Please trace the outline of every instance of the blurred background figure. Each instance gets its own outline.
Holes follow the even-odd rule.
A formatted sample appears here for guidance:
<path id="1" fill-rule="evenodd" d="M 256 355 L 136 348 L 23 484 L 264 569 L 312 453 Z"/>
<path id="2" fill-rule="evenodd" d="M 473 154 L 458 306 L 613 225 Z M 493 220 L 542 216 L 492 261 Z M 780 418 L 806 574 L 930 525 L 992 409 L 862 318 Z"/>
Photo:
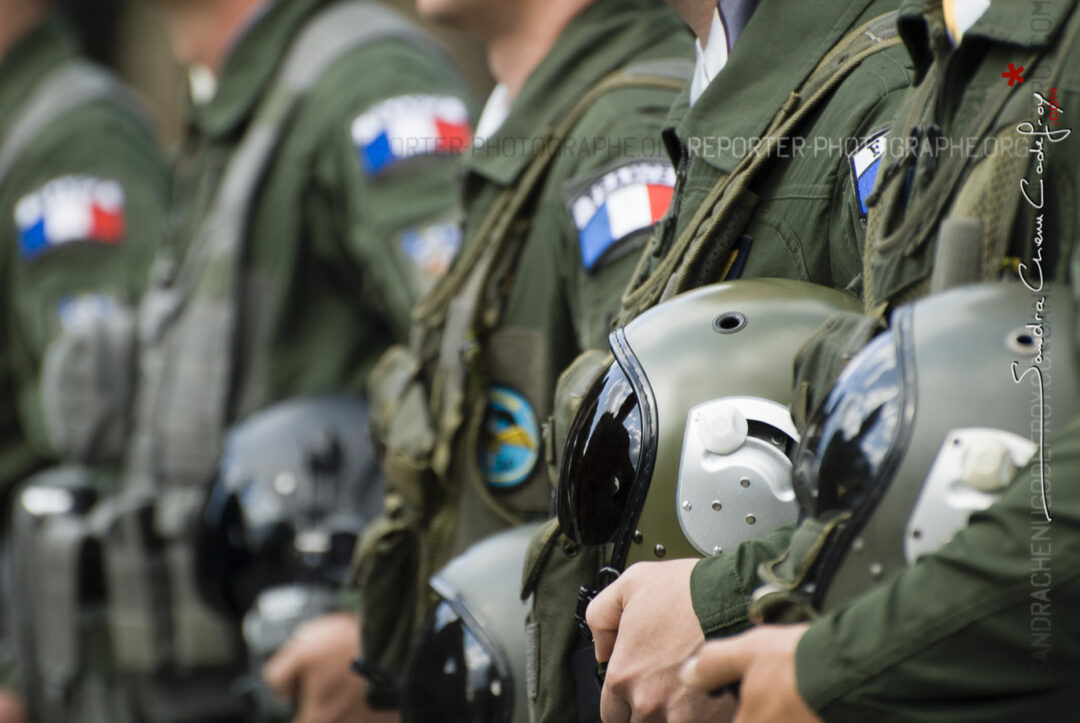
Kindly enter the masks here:
<path id="1" fill-rule="evenodd" d="M 161 0 L 172 51 L 188 71 L 190 106 L 175 170 L 170 224 L 140 319 L 139 382 L 121 494 L 99 505 L 114 663 L 125 676 L 124 695 L 136 720 L 156 721 L 240 720 L 260 713 L 246 695 L 252 640 L 243 637 L 237 610 L 224 611 L 203 594 L 213 581 L 197 580 L 195 527 L 208 490 L 215 479 L 229 428 L 278 402 L 314 395 L 357 395 L 378 352 L 404 335 L 413 301 L 450 265 L 458 249 L 457 156 L 471 138 L 468 93 L 450 58 L 414 25 L 377 3 L 319 0 Z M 357 715 L 363 715 L 362 683 L 350 678 Z M 337 641 L 355 650 L 356 639 Z"/>
<path id="2" fill-rule="evenodd" d="M 40 288 L 13 297 L 41 317 L 47 312 L 81 330 L 50 356 L 57 383 L 44 385 L 43 438 L 66 443 L 64 467 L 42 472 L 21 489 L 12 558 L 25 612 L 53 591 L 38 620 L 19 619 L 33 680 L 32 719 L 39 721 L 226 721 L 250 719 L 259 712 L 241 684 L 250 668 L 238 613 L 221 607 L 212 581 L 195 584 L 195 533 L 230 427 L 279 402 L 316 395 L 358 395 L 371 364 L 387 344 L 402 340 L 413 301 L 451 264 L 459 245 L 455 158 L 471 138 L 469 93 L 450 56 L 413 24 L 377 4 L 326 0 L 163 0 L 155 4 L 71 3 L 95 52 L 129 70 L 157 101 L 169 135 L 180 140 L 167 215 L 161 205 L 168 192 L 165 174 L 124 187 L 118 173 L 90 176 L 41 192 L 6 215 L 27 226 L 5 248 L 3 275 L 12 255 L 32 256 Z M 65 305 L 40 296 L 62 291 L 40 271 L 54 258 L 79 263 L 83 283 L 91 247 L 134 248 L 125 237 L 140 229 L 136 200 L 160 190 L 152 218 L 166 223 L 150 274 L 150 252 L 131 279 L 152 281 L 137 314 L 123 316 L 125 324 L 89 323 L 138 296 L 116 281 L 97 305 Z M 17 52 L 15 28 L 40 26 L 49 11 L 45 4 L 11 0 L 0 6 L 1 102 Z M 124 404 L 88 409 L 84 397 L 87 369 L 103 378 L 123 380 Z M 79 142 L 82 152 L 124 159 L 105 129 L 91 127 L 95 138 Z M 12 371 L 31 377 L 45 354 L 19 350 Z M 42 465 L 28 454 L 11 459 L 12 485 Z M 94 368 L 79 350 L 101 351 L 103 338 L 113 343 L 101 357 L 124 367 Z M 316 439 L 315 471 L 327 475 L 334 451 Z M 43 343 L 54 320 L 34 317 L 24 325 Z M 184 72 L 161 59 L 161 28 Z M 41 160 L 18 164 L 19 171 L 51 177 Z M 85 245 L 70 209 L 92 219 Z M 363 715 L 363 682 L 350 678 L 359 715 Z M 304 407 L 317 431 L 321 405 Z M 35 568 L 57 569 L 48 580 L 34 581 Z M 36 387 L 16 397 L 33 410 Z M 30 93 L 44 84 L 30 79 L 17 89 Z M 179 97 L 186 107 L 182 124 L 173 110 Z M 53 194 L 66 204 L 53 219 Z M 159 13 L 164 25 L 147 22 L 148 13 Z M 6 351 L 0 380 L 9 380 Z M 357 640 L 335 641 L 355 650 Z"/>
<path id="3" fill-rule="evenodd" d="M 140 294 L 159 235 L 167 193 L 167 176 L 144 109 L 113 76 L 80 58 L 77 34 L 55 4 L 46 0 L 0 0 L 0 279 L 0 490 L 5 642 L 2 659 L 4 692 L 0 696 L 0 722 L 25 720 L 26 706 L 14 691 L 20 688 L 36 720 L 78 678 L 61 663 L 46 673 L 38 664 L 60 648 L 76 648 L 69 639 L 52 650 L 38 650 L 35 626 L 46 620 L 58 639 L 77 625 L 71 618 L 33 598 L 28 589 L 12 580 L 19 564 L 13 551 L 34 546 L 32 539 L 17 534 L 8 520 L 13 505 L 30 515 L 46 512 L 19 496 L 15 487 L 56 460 L 116 465 L 119 451 L 115 411 L 126 403 L 130 376 L 122 367 L 131 345 L 112 343 L 115 328 L 131 328 L 131 309 Z M 56 390 L 79 388 L 80 424 L 67 424 L 56 402 Z M 52 512 L 64 515 L 70 498 L 53 496 Z M 56 582 L 49 571 L 39 581 Z"/>

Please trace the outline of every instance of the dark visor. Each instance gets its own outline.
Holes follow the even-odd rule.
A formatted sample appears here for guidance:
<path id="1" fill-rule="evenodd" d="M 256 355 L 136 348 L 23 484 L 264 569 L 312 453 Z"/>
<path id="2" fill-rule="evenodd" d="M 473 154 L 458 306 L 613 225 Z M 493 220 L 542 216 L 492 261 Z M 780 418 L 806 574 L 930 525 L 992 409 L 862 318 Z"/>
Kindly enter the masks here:
<path id="1" fill-rule="evenodd" d="M 476 634 L 450 603 L 443 601 L 438 605 L 426 624 L 420 643 L 416 649 L 408 672 L 402 706 L 403 723 L 428 723 L 432 721 L 447 723 L 503 723 L 510 720 L 512 709 L 512 694 L 509 678 L 498 654 L 480 635 Z"/>
<path id="2" fill-rule="evenodd" d="M 813 514 L 834 510 L 854 510 L 862 506 L 868 495 L 876 499 L 889 483 L 909 424 L 911 391 L 907 383 L 896 331 L 891 330 L 878 336 L 852 360 L 810 421 L 795 459 L 795 488 L 804 511 Z"/>
<path id="3" fill-rule="evenodd" d="M 581 544 L 594 545 L 608 543 L 616 534 L 641 464 L 643 428 L 642 417 L 638 396 L 620 366 L 613 361 L 585 397 L 571 426 L 563 459 L 557 495 L 557 511 L 562 530 L 571 539 Z"/>

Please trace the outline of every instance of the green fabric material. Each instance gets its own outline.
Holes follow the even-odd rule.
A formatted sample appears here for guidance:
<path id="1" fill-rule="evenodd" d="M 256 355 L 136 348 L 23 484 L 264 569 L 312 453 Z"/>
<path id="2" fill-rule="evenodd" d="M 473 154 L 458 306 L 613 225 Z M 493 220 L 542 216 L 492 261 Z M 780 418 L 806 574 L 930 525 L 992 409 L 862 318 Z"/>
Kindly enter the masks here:
<path id="1" fill-rule="evenodd" d="M 530 635 L 534 636 L 533 660 L 529 661 L 530 680 L 527 686 L 533 711 L 533 723 L 558 723 L 577 720 L 574 692 L 577 686 L 564 651 L 572 651 L 584 644 L 575 615 L 579 587 L 592 585 L 602 559 L 601 548 L 578 546 L 560 534 L 550 547 L 547 559 L 539 561 L 544 568 L 534 587 L 534 604 L 529 611 Z M 549 528 L 541 528 L 533 540 L 534 546 Z"/>
<path id="2" fill-rule="evenodd" d="M 381 40 L 356 49 L 327 72 L 296 116 L 268 172 L 251 218 L 245 273 L 254 301 L 240 322 L 249 332 L 265 334 L 267 355 L 240 360 L 238 418 L 289 396 L 341 390 L 360 392 L 373 363 L 389 344 L 404 338 L 413 302 L 426 289 L 418 287 L 416 269 L 402 248 L 403 235 L 435 223 L 455 223 L 459 218 L 455 190 L 460 171 L 459 158 L 428 156 L 405 160 L 373 178 L 363 171 L 351 133 L 352 121 L 381 101 L 403 95 L 426 94 L 469 99 L 462 79 L 440 53 L 396 40 Z M 195 106 L 177 169 L 169 242 L 172 256 L 179 258 L 195 233 L 228 158 L 292 38 L 314 11 L 330 3 L 326 0 L 274 3 L 239 40 L 227 60 L 216 96 L 203 107 Z M 375 65 L 385 70 L 368 72 Z"/>
<path id="3" fill-rule="evenodd" d="M 61 330 L 60 306 L 64 300 L 87 294 L 108 294 L 121 304 L 134 304 L 145 285 L 148 267 L 159 238 L 167 193 L 167 174 L 150 129 L 128 109 L 108 100 L 88 104 L 43 127 L 0 187 L 0 281 L 4 311 L 0 318 L 0 397 L 6 401 L 0 408 L 0 489 L 5 491 L 53 457 L 41 415 L 38 374 L 45 350 Z M 55 180 L 73 175 L 117 182 L 123 190 L 127 234 L 117 245 L 76 241 L 29 258 L 21 255 L 15 209 L 19 201 Z M 48 21 L 27 35 L 0 60 L 0 133 L 8 126 L 38 83 L 60 65 L 77 57 L 72 31 L 60 21 Z"/>
<path id="4" fill-rule="evenodd" d="M 749 187 L 759 200 L 750 221 L 739 234 L 753 240 L 740 277 L 776 277 L 797 279 L 858 291 L 865 224 L 853 185 L 849 155 L 862 141 L 887 128 L 912 75 L 902 46 L 870 56 L 839 86 L 829 100 L 799 129 L 800 149 L 792 138 L 778 153 L 778 162 L 771 163 Z M 718 181 L 731 172 L 817 63 L 844 35 L 864 23 L 896 8 L 894 0 L 849 3 L 764 2 L 752 17 L 724 69 L 690 109 L 685 96 L 674 109 L 664 136 L 672 157 L 676 160 L 680 183 L 670 215 L 661 223 L 637 283 L 657 267 Z M 748 84 L 744 79 L 761 77 L 761 68 L 769 68 L 768 78 Z M 785 52 L 777 58 L 777 47 Z"/>
<path id="5" fill-rule="evenodd" d="M 798 429 L 804 429 L 811 416 L 821 403 L 839 374 L 851 359 L 880 329 L 876 320 L 856 313 L 844 312 L 829 319 L 819 332 L 802 347 L 795 363 L 795 375 L 796 393 L 792 405 L 792 415 Z"/>
<path id="6" fill-rule="evenodd" d="M 970 721 L 1069 720 L 1075 717 L 1075 671 L 1080 660 L 1079 636 L 1072 614 L 1080 595 L 1080 441 L 1080 421 L 1049 418 L 1047 468 L 1052 523 L 1043 525 L 1039 479 L 1031 468 L 1021 471 L 1003 498 L 986 512 L 973 515 L 970 524 L 947 545 L 874 590 L 814 623 L 801 642 L 796 656 L 800 693 L 828 721 L 897 720 Z M 1037 123 L 1033 92 L 1047 93 L 1048 70 L 1065 52 L 1059 47 L 1063 16 L 1076 2 L 1031 3 L 999 0 L 954 52 L 935 40 L 939 27 L 918 17 L 914 6 L 906 21 L 905 36 L 913 57 L 939 61 L 926 69 L 926 76 L 942 81 L 929 101 L 935 120 L 948 137 L 961 133 L 971 113 L 1002 80 L 1001 70 L 1032 49 L 1048 46 L 1045 60 L 1026 69 L 1027 82 L 1009 99 L 992 126 L 1012 129 L 1025 120 Z M 1076 248 L 1080 141 L 1075 132 L 1067 139 L 1045 143 L 1042 174 L 1033 162 L 1027 178 L 1036 209 L 1011 188 L 1003 202 L 1021 207 L 1014 227 L 1015 253 L 1029 260 L 1027 279 L 1037 285 L 1036 258 L 1046 279 L 1065 280 L 1080 297 L 1080 256 Z M 1054 92 L 1060 118 L 1057 130 L 1071 129 L 1080 113 L 1080 50 L 1073 44 Z M 915 181 L 905 211 L 911 217 L 922 213 L 926 182 Z M 912 277 L 924 267 L 913 262 L 934 256 L 934 243 L 906 251 Z M 902 268 L 878 294 L 883 301 L 919 278 L 905 278 Z M 934 170 L 921 156 L 913 177 L 931 178 Z M 1035 246 L 1036 214 L 1041 214 L 1043 246 Z M 1044 572 L 1052 575 L 1052 589 L 1045 588 Z M 1030 32 L 1045 22 L 1049 20 L 1049 31 Z"/>
<path id="7" fill-rule="evenodd" d="M 760 562 L 774 559 L 783 553 L 791 539 L 792 529 L 785 526 L 762 540 L 742 543 L 732 553 L 704 558 L 695 566 L 691 576 L 691 588 L 694 607 L 704 634 L 709 638 L 728 636 L 745 630 L 749 625 L 747 618 L 747 607 L 751 595 L 762 583 L 758 570 Z"/>

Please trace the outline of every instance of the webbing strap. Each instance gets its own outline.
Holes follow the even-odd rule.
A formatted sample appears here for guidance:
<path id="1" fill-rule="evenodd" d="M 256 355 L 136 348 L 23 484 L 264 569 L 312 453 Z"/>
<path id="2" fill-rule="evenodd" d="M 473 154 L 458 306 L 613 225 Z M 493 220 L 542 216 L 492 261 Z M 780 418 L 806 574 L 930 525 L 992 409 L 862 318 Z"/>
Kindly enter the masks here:
<path id="1" fill-rule="evenodd" d="M 828 52 L 800 87 L 790 95 L 757 144 L 740 162 L 733 172 L 718 181 L 700 205 L 684 231 L 657 267 L 641 285 L 628 290 L 624 296 L 619 323 L 625 323 L 662 300 L 685 290 L 689 277 L 704 252 L 716 252 L 708 246 L 715 232 L 731 219 L 749 185 L 786 138 L 813 112 L 832 95 L 834 91 L 865 59 L 901 43 L 896 27 L 897 12 L 892 12 L 869 21 L 850 33 Z M 633 278 L 642 278 L 649 262 L 649 254 L 643 254 Z"/>
<path id="2" fill-rule="evenodd" d="M 0 145 L 0 184 L 2 184 L 22 155 L 31 145 L 40 132 L 57 120 L 81 106 L 100 101 L 112 101 L 126 106 L 141 116 L 145 115 L 134 95 L 109 73 L 85 61 L 73 60 L 62 65 L 47 76 L 22 105 L 4 131 L 3 141 Z"/>

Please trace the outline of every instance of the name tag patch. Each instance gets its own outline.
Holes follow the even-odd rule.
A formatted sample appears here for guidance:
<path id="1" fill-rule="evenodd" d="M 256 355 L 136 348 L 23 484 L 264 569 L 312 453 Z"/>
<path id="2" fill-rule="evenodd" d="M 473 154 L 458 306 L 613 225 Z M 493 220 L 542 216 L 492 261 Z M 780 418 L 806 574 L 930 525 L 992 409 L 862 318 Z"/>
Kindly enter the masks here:
<path id="1" fill-rule="evenodd" d="M 361 166 L 367 176 L 376 176 L 401 161 L 411 158 L 436 154 L 460 154 L 472 141 L 472 132 L 465 103 L 459 98 L 451 96 L 410 95 L 396 97 L 380 102 L 354 120 L 351 127 L 351 134 L 358 153 Z"/>
<path id="2" fill-rule="evenodd" d="M 849 164 L 851 169 L 854 194 L 859 205 L 862 219 L 866 217 L 868 210 L 866 200 L 872 193 L 885 155 L 887 138 L 887 130 L 883 130 L 872 137 L 855 151 L 849 155 Z"/>
<path id="3" fill-rule="evenodd" d="M 39 190 L 24 197 L 17 202 L 14 215 L 19 238 L 20 253 L 23 258 L 33 259 L 54 248 L 75 242 L 94 242 L 104 244 L 120 244 L 126 233 L 124 192 L 120 184 L 114 181 L 78 176 L 70 176 L 54 180 Z"/>
<path id="4" fill-rule="evenodd" d="M 569 209 L 578 233 L 582 262 L 588 271 L 594 271 L 606 255 L 623 240 L 644 229 L 652 227 L 666 214 L 672 199 L 675 183 L 675 171 L 668 162 L 635 162 L 607 172 L 570 201 Z"/>

